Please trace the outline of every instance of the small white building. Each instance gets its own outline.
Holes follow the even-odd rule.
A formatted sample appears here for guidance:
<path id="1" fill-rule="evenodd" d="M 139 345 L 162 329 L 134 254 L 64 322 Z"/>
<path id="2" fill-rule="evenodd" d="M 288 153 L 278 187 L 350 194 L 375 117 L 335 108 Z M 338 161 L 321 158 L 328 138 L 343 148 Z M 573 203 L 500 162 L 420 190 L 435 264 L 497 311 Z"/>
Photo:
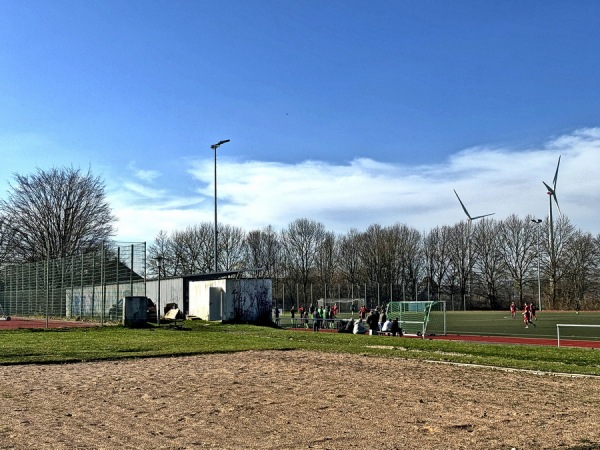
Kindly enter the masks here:
<path id="1" fill-rule="evenodd" d="M 189 315 L 198 317 L 202 319 L 211 321 L 220 320 L 226 322 L 265 322 L 271 320 L 272 300 L 272 280 L 255 278 L 224 278 L 219 279 L 196 281 L 189 281 Z"/>

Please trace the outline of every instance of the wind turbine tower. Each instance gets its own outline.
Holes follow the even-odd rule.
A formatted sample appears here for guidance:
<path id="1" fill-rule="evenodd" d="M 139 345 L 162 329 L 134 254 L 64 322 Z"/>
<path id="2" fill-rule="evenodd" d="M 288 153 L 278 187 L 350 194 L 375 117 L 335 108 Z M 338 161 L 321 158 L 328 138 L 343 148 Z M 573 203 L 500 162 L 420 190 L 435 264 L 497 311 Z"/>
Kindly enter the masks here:
<path id="1" fill-rule="evenodd" d="M 547 183 L 543 182 L 544 186 L 546 187 L 549 200 L 549 242 L 551 257 L 552 265 L 555 261 L 554 230 L 553 223 L 553 214 L 552 201 L 553 199 L 560 215 L 562 215 L 557 199 L 556 193 L 556 189 L 557 179 L 561 156 L 559 156 L 558 162 L 553 180 L 553 184 L 551 188 Z"/>
<path id="2" fill-rule="evenodd" d="M 458 199 L 468 219 L 467 222 L 467 265 L 469 273 L 469 280 L 471 268 L 470 264 L 471 254 L 471 248 L 470 243 L 471 241 L 472 223 L 475 220 L 483 218 L 495 214 L 491 213 L 477 216 L 471 216 L 457 193 L 455 189 L 454 192 Z M 463 309 L 466 310 L 466 296 L 463 296 Z M 469 284 L 469 296 L 470 294 L 470 282 Z"/>

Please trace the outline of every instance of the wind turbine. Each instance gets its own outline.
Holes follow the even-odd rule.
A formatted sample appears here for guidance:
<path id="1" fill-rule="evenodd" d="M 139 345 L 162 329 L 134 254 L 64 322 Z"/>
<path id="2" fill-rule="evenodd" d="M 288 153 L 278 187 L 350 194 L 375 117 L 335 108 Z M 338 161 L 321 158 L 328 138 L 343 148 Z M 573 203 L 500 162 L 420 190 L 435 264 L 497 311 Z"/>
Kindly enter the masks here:
<path id="1" fill-rule="evenodd" d="M 468 221 L 469 225 L 473 220 L 475 220 L 488 216 L 495 214 L 496 213 L 492 213 L 471 217 L 471 216 L 464 205 L 460 198 L 455 190 L 454 189 L 455 194 L 457 197 L 463 209 L 469 220 Z"/>
<path id="2" fill-rule="evenodd" d="M 547 183 L 543 182 L 544 186 L 547 188 L 547 192 L 549 200 L 549 242 L 552 260 L 552 264 L 554 264 L 555 257 L 554 236 L 553 219 L 553 215 L 552 200 L 554 199 L 558 212 L 562 215 L 557 199 L 556 194 L 556 187 L 557 179 L 561 156 L 559 156 L 558 162 L 553 180 L 553 184 L 551 188 Z"/>
<path id="3" fill-rule="evenodd" d="M 468 219 L 467 224 L 467 265 L 470 275 L 470 258 L 471 254 L 470 245 L 471 237 L 472 221 L 483 218 L 495 214 L 491 213 L 477 216 L 471 216 L 457 193 L 455 189 L 454 192 L 458 199 Z M 463 297 L 463 309 L 466 310 L 466 297 Z M 470 284 L 469 286 L 469 296 L 470 294 Z"/>

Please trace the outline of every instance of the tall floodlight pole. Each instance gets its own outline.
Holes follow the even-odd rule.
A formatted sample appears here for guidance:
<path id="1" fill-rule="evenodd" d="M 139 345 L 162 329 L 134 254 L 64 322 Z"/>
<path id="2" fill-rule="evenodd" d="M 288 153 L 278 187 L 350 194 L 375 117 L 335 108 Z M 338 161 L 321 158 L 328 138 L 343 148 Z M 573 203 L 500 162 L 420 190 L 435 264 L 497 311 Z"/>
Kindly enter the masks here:
<path id="1" fill-rule="evenodd" d="M 49 315 L 50 293 L 50 256 L 49 251 L 47 251 L 46 260 L 46 301 L 45 324 L 45 329 L 49 328 Z"/>
<path id="2" fill-rule="evenodd" d="M 215 144 L 211 145 L 211 147 L 214 151 L 214 272 L 218 272 L 218 264 L 217 260 L 218 252 L 218 242 L 217 219 L 217 149 L 223 144 L 230 142 L 227 138 L 226 140 L 222 140 Z"/>
<path id="3" fill-rule="evenodd" d="M 539 245 L 540 233 L 540 225 L 542 221 L 541 219 L 532 219 L 532 223 L 533 222 L 537 224 L 537 273 L 538 295 L 538 309 L 542 312 L 541 294 L 540 273 L 540 249 Z"/>
<path id="4" fill-rule="evenodd" d="M 163 255 L 158 255 L 155 259 L 157 263 L 158 273 L 158 278 L 157 301 L 157 325 L 160 326 L 160 319 L 161 297 L 161 271 L 163 259 Z"/>

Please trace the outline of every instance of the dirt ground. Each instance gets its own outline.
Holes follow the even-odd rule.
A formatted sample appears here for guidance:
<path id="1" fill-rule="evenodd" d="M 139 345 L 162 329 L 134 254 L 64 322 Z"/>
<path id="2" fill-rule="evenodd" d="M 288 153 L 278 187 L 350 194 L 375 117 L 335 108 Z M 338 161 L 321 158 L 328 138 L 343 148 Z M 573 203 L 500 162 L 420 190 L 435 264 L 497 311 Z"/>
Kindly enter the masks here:
<path id="1" fill-rule="evenodd" d="M 231 354 L 56 365 L 0 366 L 0 449 L 11 449 L 381 449 L 579 449 L 600 448 L 600 379 L 556 376 L 394 359 L 388 360 L 364 356 L 323 354 L 298 351 L 263 351 Z"/>

